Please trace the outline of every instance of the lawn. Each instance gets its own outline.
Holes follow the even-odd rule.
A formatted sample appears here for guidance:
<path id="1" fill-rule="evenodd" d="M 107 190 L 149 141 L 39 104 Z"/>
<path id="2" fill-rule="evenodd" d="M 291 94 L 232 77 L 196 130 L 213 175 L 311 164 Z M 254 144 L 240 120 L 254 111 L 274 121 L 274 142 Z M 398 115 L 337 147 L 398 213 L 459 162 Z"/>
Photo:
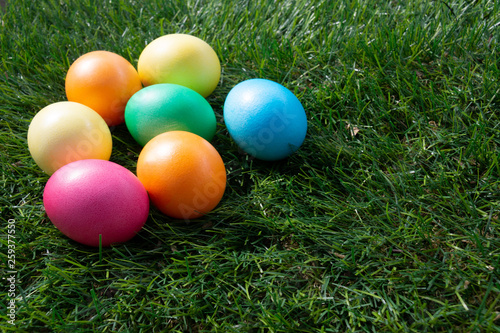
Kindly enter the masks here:
<path id="1" fill-rule="evenodd" d="M 500 332 L 500 1 L 490 0 L 402 0 L 176 1 L 92 0 L 73 1 L 11 0 L 0 11 L 0 73 L 1 247 L 2 275 L 0 329 L 5 332 Z M 187 33 L 201 38 L 211 45 L 221 60 L 222 74 L 218 88 L 207 98 L 217 115 L 217 133 L 212 142 L 223 158 L 227 171 L 227 189 L 221 202 L 211 213 L 191 222 L 171 220 L 153 208 L 143 230 L 129 242 L 108 248 L 94 248 L 81 245 L 60 234 L 45 214 L 41 195 L 49 177 L 33 162 L 27 147 L 27 130 L 33 116 L 46 105 L 66 99 L 63 81 L 70 64 L 82 54 L 98 49 L 119 53 L 135 66 L 142 49 L 155 38 L 170 33 Z M 283 84 L 299 98 L 307 113 L 308 131 L 304 145 L 290 157 L 276 162 L 262 162 L 243 153 L 229 136 L 222 117 L 225 97 L 235 84 L 250 78 L 265 78 Z M 122 124 L 112 128 L 113 142 L 112 160 L 134 172 L 140 148 Z M 7 260 L 14 253 L 15 264 Z"/>

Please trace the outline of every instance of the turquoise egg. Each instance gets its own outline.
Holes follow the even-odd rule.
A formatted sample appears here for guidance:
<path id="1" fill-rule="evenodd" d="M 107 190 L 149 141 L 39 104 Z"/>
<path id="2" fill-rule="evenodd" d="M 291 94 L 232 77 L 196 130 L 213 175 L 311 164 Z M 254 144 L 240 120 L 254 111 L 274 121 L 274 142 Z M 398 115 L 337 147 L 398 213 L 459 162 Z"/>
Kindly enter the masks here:
<path id="1" fill-rule="evenodd" d="M 165 83 L 152 85 L 142 89 L 135 93 L 129 100 L 125 109 L 125 123 L 131 135 L 139 144 L 143 146 L 150 140 L 157 135 L 170 131 L 187 131 L 198 135 L 210 142 L 214 136 L 216 131 L 216 119 L 215 114 L 211 106 L 204 97 L 192 89 L 176 84 Z"/>
<path id="2" fill-rule="evenodd" d="M 289 156 L 297 150 L 304 142 L 307 130 L 307 119 L 305 111 L 299 100 L 290 90 L 278 83 L 265 79 L 251 79 L 239 83 L 231 89 L 226 98 L 223 111 L 224 121 L 230 135 L 239 147 L 248 154 L 258 159 L 270 161 L 280 160 Z"/>

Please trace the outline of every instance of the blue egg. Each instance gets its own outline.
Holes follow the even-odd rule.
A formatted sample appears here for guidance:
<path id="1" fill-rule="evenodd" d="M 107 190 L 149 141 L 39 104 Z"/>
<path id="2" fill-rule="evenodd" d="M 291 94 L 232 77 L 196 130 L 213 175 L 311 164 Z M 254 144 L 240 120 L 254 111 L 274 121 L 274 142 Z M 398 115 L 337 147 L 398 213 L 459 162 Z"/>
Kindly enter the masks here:
<path id="1" fill-rule="evenodd" d="M 239 147 L 248 154 L 261 160 L 274 161 L 288 157 L 298 149 L 304 142 L 307 130 L 307 118 L 304 108 L 296 96 L 289 90 L 280 84 L 266 79 L 251 79 L 239 83 L 231 89 L 226 98 L 223 111 L 224 122 L 231 136 Z"/>

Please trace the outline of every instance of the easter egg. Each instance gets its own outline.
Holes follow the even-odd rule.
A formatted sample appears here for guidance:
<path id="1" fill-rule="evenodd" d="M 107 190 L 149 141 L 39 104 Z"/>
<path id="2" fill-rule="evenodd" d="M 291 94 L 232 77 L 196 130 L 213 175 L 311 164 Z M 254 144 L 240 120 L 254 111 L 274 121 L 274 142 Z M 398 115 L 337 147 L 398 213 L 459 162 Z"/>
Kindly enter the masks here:
<path id="1" fill-rule="evenodd" d="M 133 237 L 141 230 L 149 215 L 149 198 L 143 185 L 131 171 L 115 163 L 109 161 L 89 159 L 77 161 L 66 165 L 55 172 L 48 180 L 43 193 L 43 202 L 47 215 L 56 228 L 68 237 L 80 243 L 91 246 L 99 246 L 100 238 L 102 246 L 125 242 Z"/>
<path id="2" fill-rule="evenodd" d="M 208 141 L 193 133 L 182 131 L 172 131 L 158 135 L 147 143 L 140 153 L 137 164 L 137 176 L 148 192 L 153 205 L 166 215 L 176 219 L 190 219 L 197 218 L 213 210 L 219 203 L 224 193 L 226 185 L 226 170 L 222 159 L 218 152 Z"/>
<path id="3" fill-rule="evenodd" d="M 41 169 L 50 175 L 62 166 L 77 160 L 88 159 L 96 159 L 109 160 L 112 149 L 112 138 L 109 128 L 101 116 L 89 107 L 75 102 L 63 101 L 48 105 L 37 113 L 33 118 L 29 126 L 27 135 L 29 152 L 34 160 Z"/>
<path id="4" fill-rule="evenodd" d="M 194 90 L 180 85 L 167 83 L 165 84 L 156 84 L 142 89 L 132 96 L 127 104 L 125 111 L 125 122 L 128 129 L 131 134 L 136 141 L 143 146 L 150 140 L 157 135 L 169 131 L 187 131 L 198 135 L 209 141 L 212 139 L 216 131 L 216 118 L 213 109 L 206 99 Z"/>
<path id="5" fill-rule="evenodd" d="M 124 122 L 124 112 L 126 104 L 130 97 L 136 92 L 142 88 L 142 83 L 136 70 L 130 62 L 121 56 L 112 52 L 99 50 L 90 52 L 81 56 L 72 63 L 67 73 L 65 81 L 65 88 L 68 101 L 78 102 L 91 108 L 101 115 L 108 125 L 112 126 L 120 124 Z"/>
<path id="6" fill-rule="evenodd" d="M 285 158 L 292 154 L 301 146 L 305 139 L 307 128 L 307 120 L 304 108 L 296 96 L 285 87 L 275 82 L 265 79 L 251 79 L 239 83 L 231 89 L 226 97 L 223 108 L 223 118 L 229 133 L 239 147 L 251 156 L 262 160 L 273 161 Z"/>
<path id="7" fill-rule="evenodd" d="M 221 73 L 221 68 L 219 58 L 211 46 L 200 38 L 186 34 L 168 34 L 155 39 L 144 48 L 138 60 L 138 72 L 142 83 L 146 86 L 162 83 L 172 83 L 185 86 L 194 90 L 205 97 L 211 94 L 216 87 L 219 81 Z"/>

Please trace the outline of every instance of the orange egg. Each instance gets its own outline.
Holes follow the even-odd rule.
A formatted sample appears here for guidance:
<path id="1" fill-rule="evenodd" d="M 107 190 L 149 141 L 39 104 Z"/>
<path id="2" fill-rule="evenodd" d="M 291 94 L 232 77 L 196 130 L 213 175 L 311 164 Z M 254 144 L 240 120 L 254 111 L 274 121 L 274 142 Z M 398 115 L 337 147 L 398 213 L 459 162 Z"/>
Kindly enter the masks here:
<path id="1" fill-rule="evenodd" d="M 66 76 L 65 86 L 67 98 L 70 101 L 78 102 L 91 108 L 101 115 L 109 126 L 117 125 L 124 122 L 124 113 L 125 107 L 128 101 L 133 94 L 142 88 L 142 83 L 136 70 L 131 63 L 121 56 L 112 52 L 106 51 L 93 51 L 80 56 L 70 67 Z"/>
<path id="2" fill-rule="evenodd" d="M 219 203 L 224 193 L 226 185 L 226 170 L 222 159 L 218 152 L 208 141 L 193 133 L 182 131 L 170 131 L 159 135 L 150 140 L 144 147 L 139 156 L 137 164 L 137 176 L 148 192 L 153 205 L 166 215 L 178 219 L 190 219 L 197 218 L 213 210 Z"/>

